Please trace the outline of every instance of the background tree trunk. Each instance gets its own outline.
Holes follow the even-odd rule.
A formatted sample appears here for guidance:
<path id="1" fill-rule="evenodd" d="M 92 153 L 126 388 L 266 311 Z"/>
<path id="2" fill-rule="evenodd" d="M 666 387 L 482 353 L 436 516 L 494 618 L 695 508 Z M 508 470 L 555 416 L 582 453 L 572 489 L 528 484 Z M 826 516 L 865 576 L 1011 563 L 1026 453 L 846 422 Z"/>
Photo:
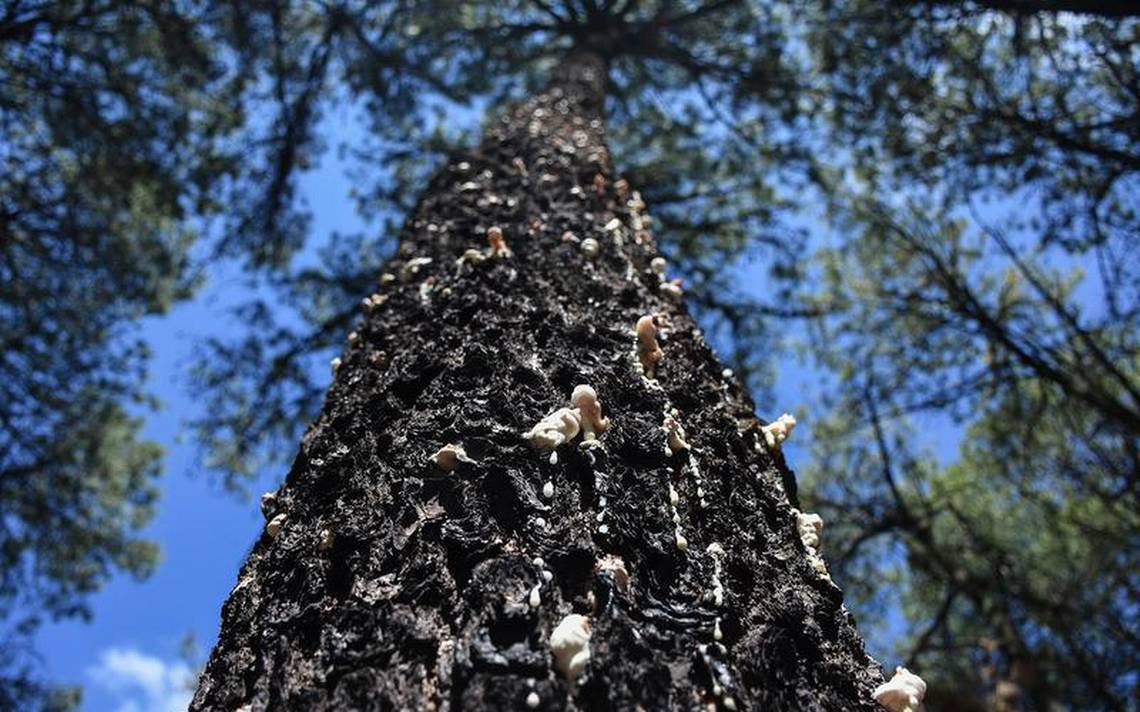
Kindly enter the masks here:
<path id="1" fill-rule="evenodd" d="M 718 361 L 682 306 L 660 293 L 653 240 L 635 237 L 633 212 L 615 190 L 603 134 L 604 64 L 581 53 L 568 58 L 550 87 L 492 124 L 479 152 L 456 158 L 431 184 L 405 227 L 391 272 L 345 355 L 320 416 L 307 433 L 284 486 L 266 509 L 281 531 L 260 537 L 223 609 L 221 632 L 192 704 L 192 710 L 519 708 L 528 702 L 544 708 L 724 708 L 778 710 L 876 710 L 870 694 L 883 675 L 866 653 L 838 589 L 812 569 L 797 533 L 791 473 L 763 447 L 750 398 Z M 612 424 L 597 447 L 561 446 L 557 465 L 528 445 L 521 434 L 568 399 L 576 384 L 593 385 Z M 575 685 L 553 668 L 549 645 L 551 631 L 571 612 L 589 615 L 591 658 Z M 671 325 L 654 387 L 638 374 L 632 329 L 639 316 L 667 313 Z M 459 267 L 455 260 L 470 248 L 482 248 L 488 227 L 501 226 L 513 256 Z M 445 474 L 428 457 L 447 443 L 461 443 L 474 462 Z M 674 408 L 693 449 L 668 456 L 662 422 Z M 596 567 L 607 554 L 621 558 L 630 580 Z M 601 244 L 594 260 L 563 233 Z M 679 494 L 674 525 L 669 485 Z M 718 580 L 724 588 L 720 606 L 712 593 Z"/>

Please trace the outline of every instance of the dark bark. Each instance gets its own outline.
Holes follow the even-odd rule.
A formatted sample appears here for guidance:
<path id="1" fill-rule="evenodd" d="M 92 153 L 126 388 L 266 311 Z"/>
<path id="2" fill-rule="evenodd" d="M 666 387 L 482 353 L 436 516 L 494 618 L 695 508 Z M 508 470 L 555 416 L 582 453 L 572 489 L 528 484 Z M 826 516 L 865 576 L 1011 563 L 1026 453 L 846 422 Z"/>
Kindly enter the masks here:
<path id="1" fill-rule="evenodd" d="M 759 446 L 752 401 L 718 361 L 683 306 L 659 293 L 652 240 L 634 238 L 631 211 L 614 190 L 601 121 L 605 66 L 581 54 L 566 61 L 551 87 L 492 124 L 478 153 L 457 158 L 434 179 L 405 227 L 390 272 L 410 277 L 381 287 L 383 305 L 370 309 L 268 515 L 286 515 L 279 534 L 258 540 L 223 611 L 220 637 L 201 678 L 192 710 L 521 708 L 533 691 L 543 709 L 694 709 L 714 705 L 761 710 L 877 710 L 870 693 L 883 675 L 866 653 L 837 588 L 810 567 L 787 492 L 794 479 L 779 455 Z M 521 435 L 554 408 L 565 406 L 576 384 L 593 385 L 612 424 L 597 447 L 561 446 L 557 465 L 528 444 Z M 590 615 L 592 653 L 584 674 L 572 685 L 552 665 L 548 635 L 570 612 Z M 649 313 L 667 313 L 672 322 L 654 389 L 635 369 L 633 325 Z M 490 226 L 501 226 L 513 255 L 459 268 L 455 259 L 471 247 L 482 248 Z M 428 457 L 447 443 L 461 443 L 476 462 L 444 474 Z M 668 456 L 662 422 L 674 407 L 694 449 Z M 624 589 L 595 564 L 608 554 L 620 557 L 631 578 Z M 669 500 L 670 482 L 680 495 L 677 510 L 688 550 L 678 548 Z M 601 243 L 595 260 L 562 236 L 566 230 Z M 706 547 L 721 545 L 722 605 L 711 594 L 718 564 Z M 623 222 L 621 240 L 605 227 L 615 216 Z M 411 275 L 407 265 L 418 256 L 433 260 Z M 538 607 L 529 606 L 529 593 L 540 582 Z M 556 487 L 550 500 L 541 491 L 548 480 Z M 713 640 L 718 618 L 723 639 Z"/>

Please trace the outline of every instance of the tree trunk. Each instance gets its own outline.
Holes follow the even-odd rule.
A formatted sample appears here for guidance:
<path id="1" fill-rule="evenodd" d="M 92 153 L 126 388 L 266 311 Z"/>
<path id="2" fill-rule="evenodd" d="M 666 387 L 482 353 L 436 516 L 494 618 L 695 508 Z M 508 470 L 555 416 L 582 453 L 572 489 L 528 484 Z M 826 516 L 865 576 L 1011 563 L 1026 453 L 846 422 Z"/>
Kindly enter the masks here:
<path id="1" fill-rule="evenodd" d="M 265 504 L 270 523 L 249 556 L 222 613 L 221 631 L 191 706 L 196 710 L 421 709 L 640 709 L 876 710 L 870 691 L 883 679 L 878 665 L 868 657 L 838 589 L 811 566 L 788 494 L 794 481 L 777 450 L 766 447 L 750 398 L 717 360 L 689 315 L 650 264 L 657 251 L 624 187 L 614 183 L 601 123 L 606 69 L 597 57 L 578 53 L 567 58 L 550 87 L 492 124 L 478 152 L 456 158 L 433 180 L 401 234 L 401 245 L 339 367 L 321 415 L 306 434 L 283 488 Z M 556 463 L 522 436 L 550 411 L 566 406 L 579 383 L 594 387 L 612 426 L 590 444 L 581 435 L 556 449 Z M 551 654 L 551 635 L 570 613 L 587 616 L 589 658 L 573 681 Z M 642 375 L 633 327 L 640 317 L 665 314 L 670 324 L 654 381 Z M 484 245 L 489 227 L 500 227 L 512 256 L 461 255 Z M 447 473 L 430 456 L 446 444 L 461 444 L 470 460 Z M 670 415 L 682 424 L 691 448 L 670 454 L 663 424 Z"/>

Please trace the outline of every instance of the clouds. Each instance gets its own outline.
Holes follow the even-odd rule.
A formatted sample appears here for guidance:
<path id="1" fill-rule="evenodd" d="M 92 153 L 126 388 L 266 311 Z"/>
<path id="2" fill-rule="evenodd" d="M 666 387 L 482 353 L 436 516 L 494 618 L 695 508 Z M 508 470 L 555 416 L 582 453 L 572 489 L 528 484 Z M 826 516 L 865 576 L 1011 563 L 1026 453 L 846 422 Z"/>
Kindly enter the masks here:
<path id="1" fill-rule="evenodd" d="M 104 650 L 100 655 L 96 664 L 88 668 L 87 674 L 93 685 L 100 687 L 119 703 L 115 712 L 185 712 L 191 699 L 195 672 L 184 661 L 166 661 L 143 653 L 131 647 L 113 647 Z"/>

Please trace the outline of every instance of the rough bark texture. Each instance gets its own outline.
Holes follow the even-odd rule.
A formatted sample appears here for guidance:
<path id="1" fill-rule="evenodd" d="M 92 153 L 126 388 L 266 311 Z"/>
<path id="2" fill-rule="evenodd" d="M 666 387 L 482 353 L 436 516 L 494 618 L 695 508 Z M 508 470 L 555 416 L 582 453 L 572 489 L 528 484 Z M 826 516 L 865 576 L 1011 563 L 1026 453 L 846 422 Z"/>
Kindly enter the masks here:
<path id="1" fill-rule="evenodd" d="M 866 653 L 839 590 L 810 566 L 787 492 L 794 481 L 781 456 L 763 447 L 752 401 L 718 361 L 682 305 L 660 293 L 652 240 L 633 234 L 634 213 L 614 188 L 601 119 L 605 67 L 581 55 L 566 62 L 553 85 L 491 126 L 479 152 L 456 159 L 436 177 L 405 227 L 377 307 L 368 308 L 357 339 L 349 346 L 326 400 L 267 516 L 286 515 L 277 537 L 260 537 L 223 609 L 220 638 L 200 681 L 191 709 L 511 709 L 530 704 L 545 709 L 636 709 L 877 710 L 870 693 L 883 674 Z M 539 419 L 567 402 L 576 384 L 593 385 L 612 424 L 597 446 L 562 445 L 555 465 L 521 437 Z M 575 684 L 554 669 L 549 646 L 550 632 L 571 612 L 589 615 L 591 658 Z M 654 385 L 638 373 L 632 329 L 639 316 L 666 313 L 672 324 Z M 455 261 L 469 248 L 484 248 L 488 227 L 501 226 L 513 256 L 459 266 Z M 447 443 L 462 443 L 474 463 L 444 474 L 428 457 Z M 669 457 L 662 422 L 674 408 L 693 448 Z M 619 556 L 630 578 L 627 588 L 596 564 L 606 555 Z M 599 241 L 600 253 L 592 260 L 565 232 Z M 719 579 L 725 595 L 717 606 L 712 590 Z M 675 525 L 669 485 L 679 494 Z"/>

